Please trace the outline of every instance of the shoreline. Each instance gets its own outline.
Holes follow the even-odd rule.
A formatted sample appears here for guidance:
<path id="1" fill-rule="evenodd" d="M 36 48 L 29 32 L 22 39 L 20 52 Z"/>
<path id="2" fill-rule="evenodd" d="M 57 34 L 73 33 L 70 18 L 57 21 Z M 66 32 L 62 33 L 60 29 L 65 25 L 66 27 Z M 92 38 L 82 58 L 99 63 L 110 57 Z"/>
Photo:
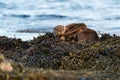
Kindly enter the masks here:
<path id="1" fill-rule="evenodd" d="M 27 41 L 23 41 L 20 39 L 4 37 L 0 37 L 0 53 L 4 55 L 5 57 L 6 58 L 12 60 L 11 62 L 14 67 L 14 71 L 11 73 L 18 77 L 20 73 L 21 74 L 20 78 L 22 78 L 21 80 L 26 76 L 28 79 L 29 75 L 32 75 L 34 78 L 38 76 L 36 75 L 41 75 L 41 74 L 47 77 L 52 76 L 52 74 L 55 78 L 57 74 L 58 75 L 61 75 L 56 77 L 59 78 L 61 80 L 61 78 L 65 80 L 77 80 L 81 78 L 91 79 L 95 80 L 94 79 L 102 80 L 100 79 L 119 79 L 120 77 L 118 77 L 120 74 L 120 63 L 119 65 L 120 59 L 120 36 L 112 36 L 108 34 L 103 34 L 101 37 L 99 42 L 82 43 L 70 42 L 62 42 L 55 38 L 52 33 L 46 33 L 46 34 L 33 39 L 34 40 Z M 8 76 L 13 76 L 5 71 L 4 73 L 10 75 Z M 48 70 L 51 69 L 53 70 L 52 73 Z M 19 63 L 23 65 L 21 67 L 19 64 Z M 44 72 L 39 71 L 42 69 L 43 71 Z M 19 71 L 22 69 L 22 72 Z M 55 79 L 51 79 L 49 80 L 53 80 Z M 35 75 L 30 74 L 32 73 Z M 61 71 L 62 69 L 63 71 L 63 72 Z M 73 71 L 73 72 L 71 71 L 72 69 Z M 81 72 L 78 71 L 81 70 Z M 45 80 L 47 79 L 42 79 Z M 38 74 L 37 72 L 38 70 Z M 45 71 L 45 75 L 44 73 Z"/>
<path id="2" fill-rule="evenodd" d="M 25 32 L 4 32 L 0 34 L 0 36 L 5 36 L 9 38 L 13 38 L 20 39 L 23 41 L 29 41 L 34 39 L 35 38 L 36 38 L 41 35 L 41 36 L 45 34 L 46 34 L 46 32 L 42 33 L 44 32 L 40 33 L 36 32 L 29 32 L 23 31 Z M 108 34 L 110 33 L 103 33 L 100 32 L 101 34 L 100 35 L 97 31 L 99 37 L 101 37 L 101 35 L 102 34 Z M 115 34 L 114 33 L 112 33 L 109 35 L 113 35 Z M 120 36 L 120 34 L 116 34 L 115 35 L 119 36 Z"/>

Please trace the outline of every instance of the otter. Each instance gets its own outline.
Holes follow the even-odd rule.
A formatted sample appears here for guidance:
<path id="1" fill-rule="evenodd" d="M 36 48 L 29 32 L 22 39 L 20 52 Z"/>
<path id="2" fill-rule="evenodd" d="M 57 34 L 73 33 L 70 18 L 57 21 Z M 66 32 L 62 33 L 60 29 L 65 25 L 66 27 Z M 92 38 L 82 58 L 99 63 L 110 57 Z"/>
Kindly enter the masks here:
<path id="1" fill-rule="evenodd" d="M 96 32 L 96 31 L 93 30 L 88 28 L 83 28 L 85 29 L 80 29 L 77 33 L 77 41 L 80 42 L 92 42 L 90 41 L 95 42 L 99 41 L 99 38 Z"/>
<path id="2" fill-rule="evenodd" d="M 83 23 L 72 23 L 70 24 L 69 24 L 65 26 L 66 30 L 64 34 L 64 35 L 66 38 L 67 39 L 71 40 L 73 42 L 77 41 L 77 32 L 81 29 L 87 28 L 85 27 L 87 26 Z"/>
<path id="3" fill-rule="evenodd" d="M 81 25 L 81 29 L 83 27 L 82 24 L 78 23 L 72 23 L 70 24 L 69 24 L 65 26 L 61 25 L 57 25 L 53 30 L 54 36 L 60 39 L 61 40 L 65 41 L 67 39 L 71 39 L 75 40 L 76 34 L 76 32 L 78 32 L 80 28 Z"/>
<path id="4" fill-rule="evenodd" d="M 82 23 L 73 23 L 69 24 L 65 26 L 61 25 L 57 25 L 53 30 L 55 36 L 59 37 L 61 40 L 66 41 L 64 40 L 69 40 L 73 42 L 73 41 L 76 42 L 80 42 L 95 41 L 99 41 L 99 38 L 96 32 L 97 31 L 95 31 L 91 29 L 87 28 L 86 24 Z"/>
<path id="5" fill-rule="evenodd" d="M 65 41 L 67 39 L 71 39 L 75 41 L 76 41 L 76 34 L 81 28 L 85 28 L 87 26 L 83 23 L 73 23 L 69 24 L 65 26 L 61 25 L 57 25 L 53 30 L 53 32 L 55 36 L 60 38 L 61 40 Z"/>
<path id="6" fill-rule="evenodd" d="M 81 29 L 86 28 L 86 25 L 83 23 L 72 23 L 65 26 L 66 29 L 65 34 L 66 35 L 71 35 L 72 33 L 76 33 L 77 32 Z"/>
<path id="7" fill-rule="evenodd" d="M 59 38 L 64 41 L 65 39 L 64 32 L 65 34 L 65 26 L 61 25 L 57 25 L 53 30 L 54 36 Z"/>
<path id="8" fill-rule="evenodd" d="M 63 34 L 65 35 L 67 39 L 71 39 L 73 41 L 82 42 L 95 41 L 93 42 L 99 41 L 99 36 L 98 38 L 97 32 L 91 29 L 87 28 L 86 24 L 82 23 L 71 23 L 73 24 L 68 24 L 66 27 L 66 32 Z"/>

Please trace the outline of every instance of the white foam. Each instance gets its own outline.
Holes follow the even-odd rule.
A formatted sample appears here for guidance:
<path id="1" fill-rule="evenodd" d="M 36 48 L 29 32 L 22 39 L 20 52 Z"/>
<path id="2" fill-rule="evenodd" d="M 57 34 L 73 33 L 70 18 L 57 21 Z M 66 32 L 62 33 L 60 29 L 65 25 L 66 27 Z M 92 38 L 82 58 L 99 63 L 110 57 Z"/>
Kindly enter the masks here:
<path id="1" fill-rule="evenodd" d="M 0 36 L 8 36 L 10 38 L 22 39 L 24 41 L 32 40 L 35 36 L 35 39 L 37 37 L 44 34 L 45 33 L 11 33 L 7 32 L 7 33 L 4 32 L 0 34 Z"/>
<path id="2" fill-rule="evenodd" d="M 119 16 L 120 18 L 120 12 L 119 7 L 120 9 L 119 0 L 64 0 L 57 0 L 59 1 L 53 0 L 6 0 L 0 0 L 0 2 L 6 3 L 8 6 L 12 6 L 12 9 L 6 8 L 0 8 L 0 35 L 4 35 L 12 37 L 14 37 L 14 32 L 17 38 L 18 37 L 25 39 L 25 37 L 29 37 L 26 39 L 31 39 L 32 37 L 38 35 L 35 33 L 36 34 L 30 33 L 15 33 L 15 31 L 23 29 L 28 29 L 35 28 L 33 29 L 43 28 L 41 27 L 46 28 L 53 27 L 59 24 L 67 25 L 67 24 L 75 22 L 83 22 L 87 24 L 89 28 L 91 28 L 97 31 L 120 34 L 120 21 Z M 43 20 L 39 18 L 41 17 L 35 17 L 38 15 L 52 15 L 61 15 L 69 17 L 67 19 L 60 19 L 56 18 L 52 19 L 47 19 L 47 17 Z M 25 18 L 13 17 L 9 15 L 30 15 L 30 17 L 29 18 Z M 109 19 L 110 17 L 110 21 Z M 4 16 L 5 15 L 7 16 Z M 117 18 L 119 19 L 116 19 Z M 115 28 L 117 29 L 114 29 Z"/>

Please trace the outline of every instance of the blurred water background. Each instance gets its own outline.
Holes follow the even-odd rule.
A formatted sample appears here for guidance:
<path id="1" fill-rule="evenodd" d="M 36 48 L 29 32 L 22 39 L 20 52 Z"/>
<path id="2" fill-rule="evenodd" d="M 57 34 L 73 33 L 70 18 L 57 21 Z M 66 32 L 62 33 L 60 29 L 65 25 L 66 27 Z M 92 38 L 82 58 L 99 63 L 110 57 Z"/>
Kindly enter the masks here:
<path id="1" fill-rule="evenodd" d="M 61 24 L 66 25 L 70 23 L 77 22 L 82 23 L 82 22 L 87 24 L 88 27 L 97 31 L 98 32 L 99 31 L 102 33 L 107 33 L 120 35 L 120 0 L 0 0 L 0 36 L 6 36 L 16 38 L 20 38 L 23 40 L 30 40 L 34 37 L 38 36 L 39 34 L 43 34 L 48 31 L 50 31 L 51 32 L 56 25 Z"/>

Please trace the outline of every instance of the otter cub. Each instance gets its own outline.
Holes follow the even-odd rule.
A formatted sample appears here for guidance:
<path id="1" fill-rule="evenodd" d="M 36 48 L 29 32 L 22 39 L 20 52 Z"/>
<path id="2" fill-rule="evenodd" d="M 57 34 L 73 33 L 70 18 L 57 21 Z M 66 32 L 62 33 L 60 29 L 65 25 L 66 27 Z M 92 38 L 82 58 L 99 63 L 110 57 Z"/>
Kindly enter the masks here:
<path id="1" fill-rule="evenodd" d="M 65 39 L 64 32 L 65 34 L 65 27 L 62 25 L 57 25 L 53 30 L 53 32 L 55 36 L 56 37 L 57 37 L 64 41 Z"/>

